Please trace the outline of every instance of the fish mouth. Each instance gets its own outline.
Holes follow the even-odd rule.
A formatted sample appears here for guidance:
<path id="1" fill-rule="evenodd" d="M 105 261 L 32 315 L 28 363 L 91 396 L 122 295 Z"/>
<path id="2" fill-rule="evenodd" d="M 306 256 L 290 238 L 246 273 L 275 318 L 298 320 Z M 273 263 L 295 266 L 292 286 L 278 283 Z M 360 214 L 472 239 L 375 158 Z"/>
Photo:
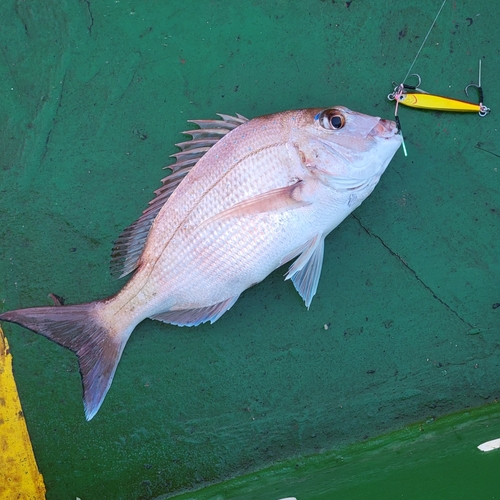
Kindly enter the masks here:
<path id="1" fill-rule="evenodd" d="M 377 137 L 388 138 L 393 137 L 399 133 L 397 125 L 394 121 L 383 119 L 379 119 L 378 123 L 377 123 L 367 135 Z"/>

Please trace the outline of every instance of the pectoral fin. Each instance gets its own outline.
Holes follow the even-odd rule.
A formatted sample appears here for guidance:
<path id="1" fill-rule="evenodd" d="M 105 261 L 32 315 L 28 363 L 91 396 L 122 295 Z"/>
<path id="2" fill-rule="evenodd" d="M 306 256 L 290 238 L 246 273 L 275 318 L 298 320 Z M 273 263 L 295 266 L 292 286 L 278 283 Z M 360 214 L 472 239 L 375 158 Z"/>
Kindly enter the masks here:
<path id="1" fill-rule="evenodd" d="M 238 203 L 203 222 L 200 227 L 228 218 L 254 215 L 269 212 L 279 213 L 309 205 L 311 203 L 300 199 L 300 185 L 304 182 L 299 180 L 294 184 L 285 187 L 279 188 L 260 194 Z"/>
<path id="2" fill-rule="evenodd" d="M 304 245 L 297 249 L 295 255 L 300 252 L 300 255 L 287 272 L 285 279 L 291 279 L 296 289 L 305 302 L 306 307 L 309 308 L 312 300 L 317 290 L 322 267 L 324 248 L 324 238 L 322 234 L 317 234 Z"/>

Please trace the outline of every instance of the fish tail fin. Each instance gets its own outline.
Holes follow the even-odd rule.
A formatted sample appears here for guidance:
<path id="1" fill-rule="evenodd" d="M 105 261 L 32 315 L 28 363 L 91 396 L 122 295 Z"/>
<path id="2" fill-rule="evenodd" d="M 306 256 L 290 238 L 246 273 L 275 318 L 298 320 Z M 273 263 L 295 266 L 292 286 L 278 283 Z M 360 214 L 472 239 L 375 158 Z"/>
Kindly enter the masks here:
<path id="1" fill-rule="evenodd" d="M 44 336 L 76 353 L 78 359 L 83 388 L 83 397 L 86 419 L 91 420 L 99 409 L 111 384 L 124 347 L 134 326 L 128 332 L 114 332 L 100 320 L 98 312 L 103 306 L 103 302 L 93 302 L 76 305 L 27 308 L 7 312 L 0 315 L 0 321 L 13 322 Z"/>

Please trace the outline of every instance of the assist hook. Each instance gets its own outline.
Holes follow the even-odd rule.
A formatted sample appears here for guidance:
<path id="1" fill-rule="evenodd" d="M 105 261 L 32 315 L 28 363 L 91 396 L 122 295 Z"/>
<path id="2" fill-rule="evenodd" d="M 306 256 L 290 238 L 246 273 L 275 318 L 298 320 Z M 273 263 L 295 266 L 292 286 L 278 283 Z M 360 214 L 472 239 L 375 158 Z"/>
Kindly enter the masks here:
<path id="1" fill-rule="evenodd" d="M 477 89 L 479 96 L 479 105 L 480 109 L 478 114 L 483 117 L 487 115 L 490 111 L 490 109 L 484 105 L 484 95 L 483 90 L 481 84 L 481 69 L 482 71 L 481 58 L 479 61 L 478 84 L 472 83 L 466 86 L 464 90 L 465 90 L 465 94 L 469 97 L 468 91 L 469 87 L 473 87 Z"/>

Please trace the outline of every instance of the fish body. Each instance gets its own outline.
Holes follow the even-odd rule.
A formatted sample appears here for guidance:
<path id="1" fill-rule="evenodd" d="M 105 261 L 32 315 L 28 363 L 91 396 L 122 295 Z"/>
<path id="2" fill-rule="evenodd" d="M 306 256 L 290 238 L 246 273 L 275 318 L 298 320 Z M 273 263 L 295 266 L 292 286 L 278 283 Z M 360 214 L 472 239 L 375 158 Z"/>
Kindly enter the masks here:
<path id="1" fill-rule="evenodd" d="M 109 388 L 125 344 L 136 325 L 147 318 L 182 326 L 215 321 L 234 304 L 243 291 L 262 280 L 282 264 L 296 259 L 289 269 L 285 279 L 291 279 L 308 308 L 316 291 L 321 271 L 325 237 L 371 193 L 401 143 L 395 123 L 355 112 L 341 106 L 327 109 L 307 109 L 284 112 L 248 120 L 241 116 L 220 115 L 222 119 L 193 121 L 201 128 L 187 132 L 193 139 L 180 144 L 171 175 L 163 179 L 163 185 L 141 217 L 120 236 L 113 251 L 112 269 L 123 276 L 133 272 L 132 278 L 115 296 L 91 303 L 67 306 L 30 308 L 2 313 L 0 320 L 14 322 L 41 334 L 74 351 L 78 356 L 83 385 L 86 418 L 91 419 L 98 410 Z"/>

